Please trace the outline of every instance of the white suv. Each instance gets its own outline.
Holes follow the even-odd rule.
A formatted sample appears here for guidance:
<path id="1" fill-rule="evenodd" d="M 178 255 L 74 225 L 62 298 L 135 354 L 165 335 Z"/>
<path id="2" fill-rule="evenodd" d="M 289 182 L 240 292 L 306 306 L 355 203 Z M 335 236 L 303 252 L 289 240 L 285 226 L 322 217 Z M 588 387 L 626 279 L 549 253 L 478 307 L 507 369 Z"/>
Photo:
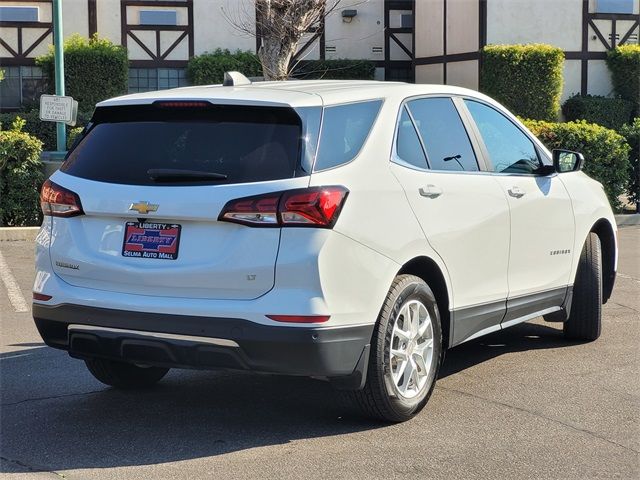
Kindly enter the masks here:
<path id="1" fill-rule="evenodd" d="M 351 394 L 367 414 L 393 421 L 407 420 L 421 410 L 431 394 L 446 348 L 542 315 L 549 321 L 563 322 L 566 337 L 594 341 L 601 332 L 601 305 L 611 296 L 617 265 L 616 224 L 601 185 L 581 172 L 582 156 L 565 150 L 551 153 L 508 111 L 491 99 L 471 90 L 438 85 L 345 81 L 297 81 L 253 84 L 235 73 L 221 86 L 203 86 L 125 96 L 101 103 L 60 170 L 42 188 L 43 225 L 38 236 L 33 316 L 45 343 L 83 359 L 97 380 L 121 388 L 148 386 L 160 380 L 170 367 L 239 369 L 323 378 Z"/>

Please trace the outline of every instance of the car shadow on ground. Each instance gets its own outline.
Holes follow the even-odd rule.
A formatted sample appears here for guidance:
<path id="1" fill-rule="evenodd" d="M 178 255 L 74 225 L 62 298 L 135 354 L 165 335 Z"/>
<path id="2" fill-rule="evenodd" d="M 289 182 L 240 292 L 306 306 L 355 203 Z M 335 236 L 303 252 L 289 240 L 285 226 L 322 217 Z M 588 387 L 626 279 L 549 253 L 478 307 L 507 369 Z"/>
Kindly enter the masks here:
<path id="1" fill-rule="evenodd" d="M 573 346 L 581 342 L 566 340 L 563 335 L 561 323 L 540 324 L 536 323 L 524 323 L 462 344 L 448 351 L 438 377 L 441 379 L 457 373 L 501 355 L 508 353 L 541 349 L 553 349 Z"/>
<path id="2" fill-rule="evenodd" d="M 269 445 L 285 445 L 297 439 L 331 436 L 386 427 L 383 423 L 367 420 L 347 413 L 330 386 L 325 382 L 308 379 L 237 373 L 197 371 L 173 371 L 155 388 L 143 391 L 118 391 L 103 386 L 89 376 L 81 362 L 69 358 L 66 353 L 47 348 L 28 348 L 0 356 L 1 401 L 0 432 L 2 437 L 1 456 L 6 460 L 0 472 L 5 472 L 13 464 L 26 465 L 29 469 L 55 471 L 75 469 L 147 465 L 212 456 Z M 441 372 L 443 378 L 507 352 L 566 346 L 560 330 L 542 325 L 526 324 L 466 344 L 450 351 Z"/>

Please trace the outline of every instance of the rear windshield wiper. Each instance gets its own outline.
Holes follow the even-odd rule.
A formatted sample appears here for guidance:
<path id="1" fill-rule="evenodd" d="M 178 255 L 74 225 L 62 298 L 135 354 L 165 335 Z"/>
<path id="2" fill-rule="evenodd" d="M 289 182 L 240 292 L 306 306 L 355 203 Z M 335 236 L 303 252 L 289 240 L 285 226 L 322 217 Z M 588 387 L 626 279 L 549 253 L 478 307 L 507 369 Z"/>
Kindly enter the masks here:
<path id="1" fill-rule="evenodd" d="M 189 181 L 224 180 L 229 177 L 225 174 L 212 172 L 193 170 L 188 170 L 165 168 L 161 168 L 159 169 L 151 169 L 147 170 L 147 173 L 151 179 L 157 182 L 178 182 Z"/>

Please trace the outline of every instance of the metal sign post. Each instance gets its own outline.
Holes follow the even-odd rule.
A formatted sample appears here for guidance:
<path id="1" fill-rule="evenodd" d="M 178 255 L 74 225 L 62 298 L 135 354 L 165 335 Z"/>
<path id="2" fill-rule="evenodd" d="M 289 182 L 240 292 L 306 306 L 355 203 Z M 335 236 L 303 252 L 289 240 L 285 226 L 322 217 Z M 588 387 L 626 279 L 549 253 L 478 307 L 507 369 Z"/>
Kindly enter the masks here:
<path id="1" fill-rule="evenodd" d="M 62 6 L 62 0 L 53 0 L 53 29 L 55 60 L 55 83 L 56 95 L 65 97 L 64 71 L 63 35 Z M 57 151 L 62 152 L 66 151 L 66 130 L 65 123 L 61 122 L 57 122 Z"/>

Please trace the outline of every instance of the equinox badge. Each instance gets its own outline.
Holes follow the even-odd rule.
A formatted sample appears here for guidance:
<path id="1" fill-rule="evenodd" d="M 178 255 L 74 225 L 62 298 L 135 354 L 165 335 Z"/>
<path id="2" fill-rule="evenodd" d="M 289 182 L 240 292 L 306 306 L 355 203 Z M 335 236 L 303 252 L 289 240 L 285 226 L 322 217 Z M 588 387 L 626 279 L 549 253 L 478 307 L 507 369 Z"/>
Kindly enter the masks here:
<path id="1" fill-rule="evenodd" d="M 142 214 L 146 214 L 150 212 L 157 212 L 159 205 L 157 204 L 151 204 L 146 201 L 139 201 L 130 205 L 129 210 L 134 210 Z"/>

